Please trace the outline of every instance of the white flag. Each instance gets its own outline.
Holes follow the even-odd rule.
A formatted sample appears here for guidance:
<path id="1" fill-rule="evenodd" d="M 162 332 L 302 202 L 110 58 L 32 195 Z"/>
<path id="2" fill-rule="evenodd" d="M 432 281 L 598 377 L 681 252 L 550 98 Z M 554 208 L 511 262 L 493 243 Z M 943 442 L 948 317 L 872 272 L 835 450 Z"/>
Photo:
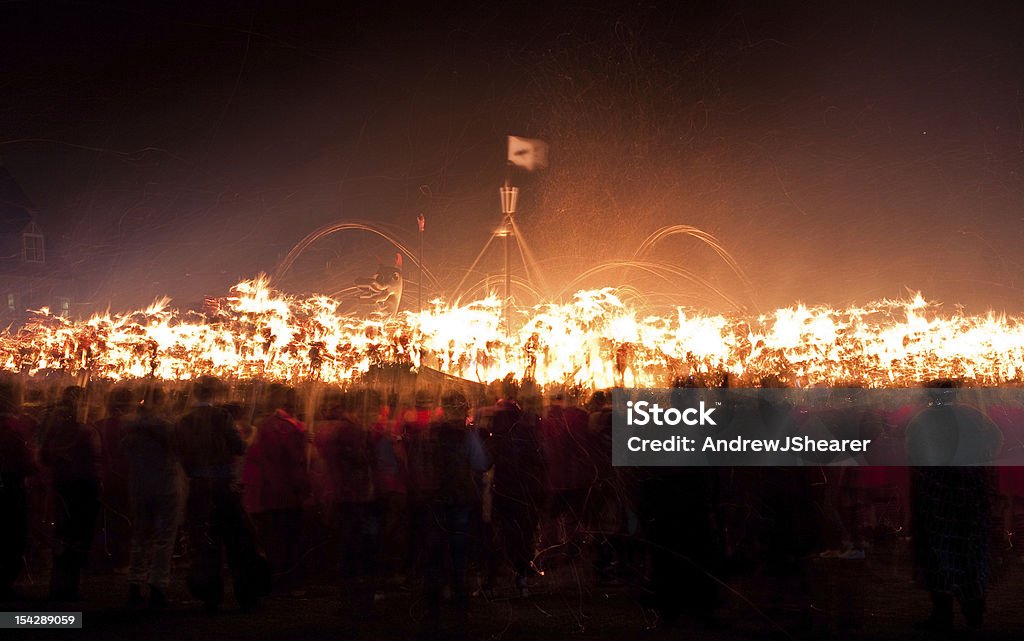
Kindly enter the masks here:
<path id="1" fill-rule="evenodd" d="M 547 156 L 548 144 L 541 140 L 522 138 L 514 136 L 508 136 L 508 162 L 530 171 L 547 167 Z"/>

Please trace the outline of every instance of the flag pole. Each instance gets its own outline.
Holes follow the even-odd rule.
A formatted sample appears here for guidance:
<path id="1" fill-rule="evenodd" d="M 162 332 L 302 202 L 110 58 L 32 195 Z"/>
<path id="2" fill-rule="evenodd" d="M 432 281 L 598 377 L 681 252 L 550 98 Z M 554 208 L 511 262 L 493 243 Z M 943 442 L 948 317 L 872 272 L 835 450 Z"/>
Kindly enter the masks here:
<path id="1" fill-rule="evenodd" d="M 504 243 L 504 251 L 505 293 L 504 297 L 505 303 L 505 310 L 506 332 L 507 337 L 511 336 L 510 314 L 511 288 L 510 257 L 510 246 L 511 226 L 509 222 L 511 216 L 506 216 L 505 224 L 506 228 Z"/>
<path id="2" fill-rule="evenodd" d="M 422 314 L 422 300 L 423 278 L 423 250 L 425 223 L 425 217 L 421 211 L 417 218 L 419 234 L 418 263 L 418 312 Z"/>
<path id="3" fill-rule="evenodd" d="M 510 185 L 507 172 L 504 184 L 500 189 L 503 218 L 503 226 L 502 233 L 504 237 L 504 273 L 505 287 L 503 308 L 506 327 L 506 338 L 511 338 L 511 293 L 510 248 L 511 237 L 514 228 L 512 223 L 515 210 L 518 192 L 518 188 Z"/>

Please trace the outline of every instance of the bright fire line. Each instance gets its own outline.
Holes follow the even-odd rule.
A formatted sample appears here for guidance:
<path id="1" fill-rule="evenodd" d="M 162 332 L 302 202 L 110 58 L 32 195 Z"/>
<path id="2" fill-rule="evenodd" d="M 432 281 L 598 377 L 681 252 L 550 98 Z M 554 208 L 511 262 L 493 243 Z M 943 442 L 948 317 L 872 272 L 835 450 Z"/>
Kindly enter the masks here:
<path id="1" fill-rule="evenodd" d="M 433 368 L 457 377 L 486 382 L 506 377 L 531 378 L 543 385 L 579 385 L 589 388 L 662 386 L 684 377 L 730 375 L 735 381 L 753 384 L 768 376 L 793 385 L 907 386 L 933 378 L 957 378 L 988 385 L 1024 380 L 1024 320 L 990 312 L 984 315 L 946 314 L 919 294 L 908 300 L 886 300 L 847 309 L 798 305 L 753 318 L 709 314 L 681 308 L 666 316 L 646 315 L 621 301 L 612 288 L 576 292 L 570 302 L 517 310 L 513 317 L 516 331 L 506 338 L 499 299 L 493 296 L 456 307 L 435 299 L 422 313 L 406 312 L 394 318 L 339 314 L 339 301 L 323 296 L 297 297 L 274 290 L 265 277 L 239 283 L 212 309 L 202 312 L 178 312 L 164 299 L 141 311 L 96 315 L 86 321 L 73 321 L 39 309 L 23 327 L 0 334 L 0 361 L 4 370 L 34 374 L 52 369 L 76 376 L 122 380 L 151 376 L 169 380 L 187 380 L 206 373 L 233 380 L 254 378 L 295 382 L 310 380 L 343 383 L 357 379 L 376 365 L 400 364 Z"/>

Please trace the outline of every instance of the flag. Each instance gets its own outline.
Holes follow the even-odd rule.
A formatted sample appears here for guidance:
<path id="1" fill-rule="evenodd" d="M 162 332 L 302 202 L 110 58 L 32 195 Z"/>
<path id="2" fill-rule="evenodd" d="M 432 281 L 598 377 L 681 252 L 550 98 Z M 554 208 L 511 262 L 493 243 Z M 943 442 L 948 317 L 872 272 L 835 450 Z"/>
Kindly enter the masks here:
<path id="1" fill-rule="evenodd" d="M 425 228 L 425 218 L 422 212 L 418 215 L 417 219 L 419 232 L 424 232 Z"/>
<path id="2" fill-rule="evenodd" d="M 547 167 L 547 156 L 548 144 L 541 140 L 522 138 L 514 136 L 508 136 L 508 163 L 522 167 L 528 171 Z"/>

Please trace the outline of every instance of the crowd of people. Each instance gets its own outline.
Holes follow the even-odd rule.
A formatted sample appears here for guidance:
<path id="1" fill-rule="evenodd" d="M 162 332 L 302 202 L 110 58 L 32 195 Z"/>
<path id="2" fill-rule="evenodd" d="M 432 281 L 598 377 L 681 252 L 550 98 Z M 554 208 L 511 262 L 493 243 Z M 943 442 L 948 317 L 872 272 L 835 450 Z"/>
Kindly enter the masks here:
<path id="1" fill-rule="evenodd" d="M 24 568 L 49 568 L 51 597 L 56 603 L 83 599 L 81 573 L 88 568 L 125 575 L 127 606 L 165 608 L 172 578 L 183 574 L 189 593 L 209 611 L 223 605 L 227 574 L 237 606 L 251 610 L 265 597 L 300 598 L 323 581 L 342 581 L 369 613 L 386 591 L 413 591 L 423 598 L 426 625 L 438 625 L 445 602 L 452 617 L 463 619 L 473 597 L 492 598 L 497 590 L 528 598 L 533 578 L 560 564 L 586 562 L 590 579 L 634 586 L 666 623 L 685 615 L 713 626 L 721 585 L 743 570 L 798 575 L 810 560 L 858 561 L 883 537 L 911 537 L 915 568 L 933 603 L 923 627 L 942 630 L 953 625 L 953 603 L 959 601 L 968 625 L 981 625 L 994 556 L 1009 548 L 1010 535 L 1024 520 L 1024 486 L 1013 468 L 960 467 L 617 468 L 612 466 L 612 408 L 608 394 L 549 393 L 509 380 L 470 397 L 458 388 L 419 390 L 404 403 L 370 388 L 294 388 L 276 384 L 235 389 L 207 376 L 186 386 L 119 385 L 104 391 L 102 416 L 96 420 L 95 391 L 70 385 L 55 398 L 12 377 L 0 382 L 0 598 L 10 599 Z M 973 415 L 961 404 L 923 401 L 864 421 L 857 429 L 911 444 L 916 434 L 971 420 L 988 431 L 1024 425 L 1024 408 L 1006 405 Z M 807 421 L 800 407 L 764 407 L 765 420 Z"/>

